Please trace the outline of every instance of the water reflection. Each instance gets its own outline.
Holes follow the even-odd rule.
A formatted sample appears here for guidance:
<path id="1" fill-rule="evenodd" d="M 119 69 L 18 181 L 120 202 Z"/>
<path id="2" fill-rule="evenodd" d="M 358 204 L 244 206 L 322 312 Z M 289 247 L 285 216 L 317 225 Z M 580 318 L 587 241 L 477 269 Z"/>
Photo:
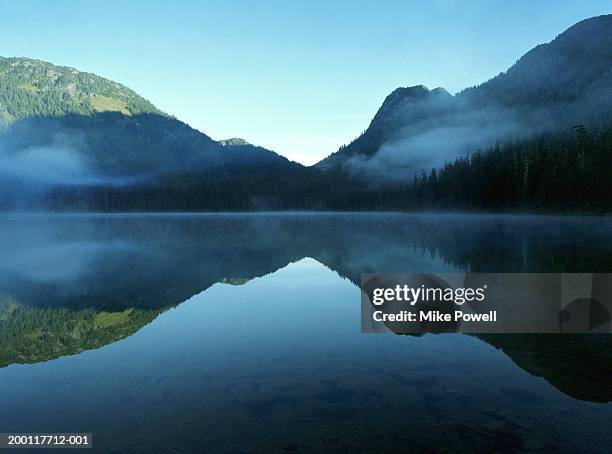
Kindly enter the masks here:
<path id="1" fill-rule="evenodd" d="M 172 306 L 224 279 L 247 279 L 268 274 L 303 257 L 311 257 L 357 284 L 361 272 L 433 272 L 456 271 L 499 272 L 612 272 L 612 221 L 605 218 L 549 218 L 522 216 L 453 216 L 342 214 L 312 215 L 183 215 L 47 216 L 0 216 L 0 248 L 3 258 L 0 264 L 0 289 L 17 297 L 20 302 L 35 306 L 121 310 L 133 307 L 152 309 Z"/>
<path id="2" fill-rule="evenodd" d="M 128 426 L 134 452 L 155 452 L 150 433 L 158 447 L 179 442 L 189 450 L 204 444 L 225 451 L 242 448 L 230 432 L 239 428 L 254 449 L 266 446 L 258 432 L 273 425 L 275 447 L 284 450 L 426 446 L 433 433 L 441 433 L 440 444 L 468 449 L 522 449 L 561 450 L 569 446 L 598 449 L 594 441 L 611 443 L 603 424 L 612 409 L 585 403 L 611 401 L 612 352 L 609 336 L 406 336 L 364 335 L 359 332 L 359 278 L 361 272 L 425 271 L 434 272 L 474 270 L 483 272 L 560 271 L 612 272 L 611 222 L 603 218 L 563 218 L 395 215 L 274 215 L 128 216 L 5 216 L 0 219 L 0 354 L 0 366 L 21 363 L 38 363 L 66 355 L 82 354 L 35 366 L 13 366 L 0 370 L 3 388 L 0 418 L 12 421 L 11 430 L 77 430 L 98 432 L 106 447 L 128 442 Z M 580 428 L 567 429 L 572 413 L 581 415 Z M 32 392 L 40 396 L 38 403 L 22 404 Z M 71 403 L 57 416 L 57 407 L 64 398 Z M 189 427 L 205 427 L 206 434 L 189 432 Z M 53 396 L 42 393 L 52 385 Z"/>

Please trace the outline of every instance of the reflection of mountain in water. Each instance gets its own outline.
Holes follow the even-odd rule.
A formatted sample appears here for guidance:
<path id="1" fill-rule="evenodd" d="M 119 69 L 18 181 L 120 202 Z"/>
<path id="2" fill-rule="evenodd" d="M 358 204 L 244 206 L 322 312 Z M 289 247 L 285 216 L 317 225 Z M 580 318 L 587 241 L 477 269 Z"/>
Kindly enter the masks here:
<path id="1" fill-rule="evenodd" d="M 502 272 L 599 272 L 612 271 L 612 244 L 608 241 L 612 222 L 604 219 L 543 218 L 499 216 L 346 215 L 276 215 L 262 215 L 56 217 L 0 220 L 0 250 L 4 251 L 0 265 L 0 291 L 14 295 L 25 304 L 50 307 L 93 308 L 115 311 L 132 307 L 145 308 L 161 308 L 177 304 L 217 282 L 230 279 L 248 279 L 267 274 L 304 257 L 311 257 L 358 284 L 361 272 L 419 271 L 424 272 L 462 271 Z"/>
<path id="2" fill-rule="evenodd" d="M 597 402 L 607 402 L 612 401 L 612 386 L 610 382 L 612 375 L 612 343 L 610 335 L 589 334 L 581 335 L 552 335 L 530 334 L 513 335 L 493 334 L 482 334 L 475 336 L 501 350 L 513 360 L 520 367 L 533 375 L 542 377 L 566 394 L 578 399 Z"/>
<path id="3" fill-rule="evenodd" d="M 0 365 L 42 361 L 105 345 L 133 334 L 167 308 L 178 304 L 218 282 L 240 285 L 255 277 L 264 276 L 305 257 L 311 257 L 359 285 L 360 273 L 410 271 L 433 272 L 472 270 L 486 272 L 573 271 L 612 272 L 612 246 L 608 241 L 612 223 L 606 219 L 587 219 L 492 216 L 332 214 L 216 215 L 206 216 L 79 216 L 61 217 L 0 219 L 0 247 L 4 255 L 0 267 L 0 293 L 12 295 L 20 304 L 5 299 L 0 306 Z M 483 336 L 477 336 L 505 351 L 521 368 L 546 379 L 565 393 L 583 400 L 612 401 L 608 384 L 612 352 L 609 336 L 531 336 L 515 335 Z"/>
<path id="4" fill-rule="evenodd" d="M 157 317 L 162 310 L 126 309 L 120 312 L 108 312 L 91 309 L 72 310 L 64 308 L 39 308 L 26 306 L 5 295 L 0 295 L 0 368 L 15 363 L 38 363 L 62 356 L 77 354 L 85 350 L 94 349 L 130 336 Z"/>

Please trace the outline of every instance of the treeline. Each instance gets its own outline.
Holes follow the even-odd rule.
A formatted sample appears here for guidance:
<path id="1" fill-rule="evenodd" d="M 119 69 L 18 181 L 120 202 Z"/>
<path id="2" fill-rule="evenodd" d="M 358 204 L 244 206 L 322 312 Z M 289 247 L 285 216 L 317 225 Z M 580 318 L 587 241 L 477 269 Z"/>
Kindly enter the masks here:
<path id="1" fill-rule="evenodd" d="M 228 176 L 197 172 L 176 174 L 138 185 L 89 187 L 58 187 L 39 196 L 38 205 L 53 210 L 116 212 L 121 211 L 264 211 L 287 210 L 339 210 L 354 211 L 377 210 L 469 210 L 500 211 L 611 212 L 612 205 L 612 128 L 588 130 L 579 124 L 566 134 L 549 135 L 501 144 L 459 159 L 429 173 L 422 172 L 408 181 L 372 186 L 342 171 L 324 171 L 314 168 L 284 175 L 258 175 L 254 172 L 243 175 Z M 20 208 L 7 202 L 3 205 L 0 196 L 0 209 Z"/>
<path id="2" fill-rule="evenodd" d="M 342 172 L 323 172 L 314 169 L 300 173 L 276 177 L 252 175 L 227 176 L 217 177 L 208 173 L 179 174 L 163 178 L 150 184 L 120 187 L 75 187 L 55 188 L 39 198 L 38 205 L 54 211 L 63 211 L 67 210 L 112 212 L 123 211 L 234 211 L 323 210 L 341 211 L 386 210 L 395 210 L 407 197 L 407 186 L 384 186 L 373 188 Z"/>
<path id="3" fill-rule="evenodd" d="M 49 360 L 65 355 L 72 355 L 88 349 L 96 348 L 129 336 L 156 318 L 164 309 L 153 310 L 127 309 L 121 312 L 108 312 L 85 309 L 76 311 L 65 308 L 36 308 L 19 303 L 11 296 L 0 294 L 0 368 L 15 363 L 32 363 Z"/>
<path id="4" fill-rule="evenodd" d="M 560 135 L 550 135 L 498 145 L 488 150 L 478 152 L 450 163 L 438 170 L 434 169 L 427 175 L 423 174 L 416 176 L 410 185 L 407 203 L 411 208 L 475 209 L 492 210 L 525 209 L 560 211 L 587 211 L 592 212 L 612 210 L 612 128 L 589 130 L 584 125 L 576 125 L 571 133 Z"/>

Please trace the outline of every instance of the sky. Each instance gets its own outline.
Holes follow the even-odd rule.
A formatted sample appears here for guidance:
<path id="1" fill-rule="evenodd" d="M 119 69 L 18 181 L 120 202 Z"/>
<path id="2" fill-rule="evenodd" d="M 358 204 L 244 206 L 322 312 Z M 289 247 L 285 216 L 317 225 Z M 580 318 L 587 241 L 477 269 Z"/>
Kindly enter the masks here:
<path id="1" fill-rule="evenodd" d="M 423 84 L 430 88 L 441 86 L 453 93 L 491 78 L 512 65 L 521 55 L 539 43 L 547 42 L 573 24 L 588 17 L 612 13 L 610 0 L 497 1 L 493 0 L 367 1 L 352 0 L 234 1 L 77 0 L 31 1 L 0 0 L 0 56 L 31 57 L 93 73 L 127 85 L 162 109 L 217 140 L 237 136 L 306 164 L 313 164 L 358 136 L 367 126 L 386 96 L 397 87 Z"/>

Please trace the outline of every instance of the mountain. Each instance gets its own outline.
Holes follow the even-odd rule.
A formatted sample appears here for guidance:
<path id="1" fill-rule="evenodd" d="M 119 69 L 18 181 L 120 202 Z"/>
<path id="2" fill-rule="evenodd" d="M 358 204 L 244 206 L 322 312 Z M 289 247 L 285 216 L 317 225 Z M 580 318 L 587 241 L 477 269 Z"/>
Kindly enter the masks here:
<path id="1" fill-rule="evenodd" d="M 458 96 L 480 104 L 492 104 L 508 107 L 518 107 L 535 111 L 542 107 L 553 108 L 560 106 L 566 107 L 578 103 L 584 110 L 572 111 L 568 117 L 554 118 L 563 121 L 571 120 L 576 116 L 580 116 L 586 121 L 596 121 L 603 111 L 597 110 L 609 106 L 612 99 L 612 15 L 605 15 L 584 20 L 574 25 L 559 35 L 550 43 L 538 45 L 523 56 L 509 69 L 483 84 L 462 91 Z M 604 112 L 609 115 L 609 109 Z"/>
<path id="2" fill-rule="evenodd" d="M 59 116 L 69 114 L 90 115 L 99 112 L 114 111 L 129 115 L 148 113 L 163 114 L 159 109 L 130 89 L 120 84 L 90 73 L 82 72 L 72 68 L 58 66 L 42 61 L 25 58 L 8 58 L 0 57 L 0 121 L 8 124 L 21 119 L 36 116 Z"/>
<path id="3" fill-rule="evenodd" d="M 503 73 L 482 84 L 452 95 L 442 88 L 429 89 L 423 85 L 396 89 L 387 97 L 364 134 L 314 166 L 308 168 L 239 138 L 217 141 L 162 111 L 128 88 L 98 76 L 30 59 L 0 59 L 0 210 L 171 211 L 280 210 L 529 210 L 610 212 L 612 204 L 612 132 L 612 16 L 602 16 L 579 22 L 549 43 L 534 48 Z"/>
<path id="4" fill-rule="evenodd" d="M 538 134 L 566 130 L 579 123 L 597 127 L 610 123 L 612 116 L 612 14 L 584 20 L 571 27 L 549 43 L 540 45 L 528 52 L 506 71 L 480 85 L 466 89 L 452 97 L 442 87 L 430 91 L 422 86 L 395 89 L 385 100 L 365 132 L 352 142 L 318 163 L 316 167 L 325 170 L 339 167 L 357 174 L 398 175 L 405 177 L 407 172 L 441 166 L 447 161 L 507 139 L 531 137 Z"/>
<path id="5" fill-rule="evenodd" d="M 132 90 L 120 84 L 89 73 L 36 60 L 21 58 L 0 58 L 0 185 L 3 189 L 0 206 L 28 206 L 33 191 L 38 196 L 49 189 L 74 187 L 87 188 L 153 186 L 162 180 L 176 186 L 184 176 L 189 182 L 254 176 L 272 178 L 303 172 L 304 167 L 266 149 L 252 145 L 239 138 L 217 142 L 205 134 L 166 114 Z"/>
<path id="6" fill-rule="evenodd" d="M 372 157 L 383 144 L 397 136 L 399 131 L 408 126 L 418 127 L 424 123 L 429 123 L 453 109 L 453 98 L 444 88 L 437 88 L 431 91 L 423 85 L 398 88 L 388 95 L 372 120 L 367 130 L 347 146 L 341 147 L 339 151 L 333 154 L 316 164 L 318 168 L 326 170 L 345 163 L 350 157 L 357 156 L 367 158 Z"/>
<path id="7" fill-rule="evenodd" d="M 179 172 L 201 172 L 218 176 L 240 174 L 256 169 L 264 173 L 274 173 L 278 167 L 290 169 L 302 167 L 269 150 L 251 145 L 239 146 L 223 146 L 205 134 L 176 119 L 153 113 L 143 113 L 128 115 L 118 112 L 102 112 L 89 115 L 69 114 L 61 116 L 32 117 L 13 123 L 0 140 L 0 153 L 17 158 L 21 156 L 31 156 L 27 163 L 31 169 L 39 160 L 57 167 L 69 160 L 75 171 L 74 179 L 108 181 L 124 178 L 137 179 L 158 177 Z M 32 150 L 39 150 L 33 157 Z M 64 181 L 70 183 L 70 177 Z"/>

